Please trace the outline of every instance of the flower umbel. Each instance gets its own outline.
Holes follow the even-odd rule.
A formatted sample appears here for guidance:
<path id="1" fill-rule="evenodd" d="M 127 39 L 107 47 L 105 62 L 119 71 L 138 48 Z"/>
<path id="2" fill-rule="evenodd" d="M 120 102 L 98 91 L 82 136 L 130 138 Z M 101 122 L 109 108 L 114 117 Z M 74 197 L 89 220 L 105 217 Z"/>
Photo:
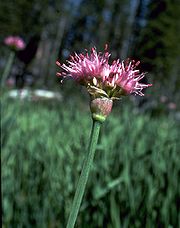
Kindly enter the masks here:
<path id="1" fill-rule="evenodd" d="M 15 50 L 21 50 L 25 48 L 25 43 L 22 38 L 21 38 L 17 36 L 9 36 L 5 38 L 4 43 L 11 48 Z"/>
<path id="2" fill-rule="evenodd" d="M 106 47 L 103 54 L 102 52 L 97 53 L 96 48 L 92 48 L 89 55 L 87 51 L 85 54 L 75 54 L 70 56 L 70 60 L 67 61 L 67 64 L 63 64 L 61 65 L 59 61 L 56 61 L 56 64 L 61 68 L 61 72 L 57 72 L 57 76 L 60 76 L 64 78 L 68 77 L 72 77 L 75 81 L 82 85 L 87 87 L 88 92 L 95 98 L 100 97 L 105 97 L 111 99 L 117 99 L 124 95 L 131 94 L 135 94 L 143 96 L 142 90 L 152 85 L 150 84 L 143 84 L 139 82 L 145 75 L 145 73 L 140 73 L 139 69 L 136 69 L 140 62 L 130 61 L 128 60 L 120 62 L 120 59 L 116 60 L 110 65 L 109 60 L 110 55 Z"/>

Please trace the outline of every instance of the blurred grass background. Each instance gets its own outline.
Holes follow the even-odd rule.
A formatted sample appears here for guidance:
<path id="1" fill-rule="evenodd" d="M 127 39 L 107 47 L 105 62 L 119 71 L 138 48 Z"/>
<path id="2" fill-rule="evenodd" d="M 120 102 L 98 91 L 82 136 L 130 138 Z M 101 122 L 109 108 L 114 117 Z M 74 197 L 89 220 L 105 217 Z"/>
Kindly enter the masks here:
<path id="1" fill-rule="evenodd" d="M 179 227 L 178 197 L 179 163 L 178 157 L 179 141 L 179 131 L 178 122 L 171 116 L 151 117 L 149 113 L 142 114 L 133 112 L 132 104 L 126 105 L 127 100 L 115 106 L 113 112 L 103 126 L 92 170 L 76 227 L 106 227 L 110 228 L 129 227 L 150 227 Z M 3 227 L 65 227 L 87 145 L 91 126 L 91 121 L 87 103 L 76 99 L 67 101 L 65 105 L 60 102 L 50 102 L 44 101 L 15 103 L 4 97 L 2 105 L 3 109 L 2 122 L 2 172 L 3 212 Z M 80 103 L 81 108 L 77 107 Z"/>

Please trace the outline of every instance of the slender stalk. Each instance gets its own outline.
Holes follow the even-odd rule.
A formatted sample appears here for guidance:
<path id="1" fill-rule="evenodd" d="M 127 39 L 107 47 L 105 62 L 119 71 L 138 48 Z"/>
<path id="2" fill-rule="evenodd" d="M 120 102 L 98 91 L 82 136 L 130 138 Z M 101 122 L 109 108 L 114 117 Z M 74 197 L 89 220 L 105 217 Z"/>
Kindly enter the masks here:
<path id="1" fill-rule="evenodd" d="M 6 65 L 1 79 L 1 85 L 2 87 L 9 74 L 12 66 L 15 55 L 15 52 L 13 51 L 11 51 Z"/>
<path id="2" fill-rule="evenodd" d="M 90 139 L 88 151 L 86 155 L 81 173 L 78 183 L 74 198 L 70 214 L 66 228 L 73 228 L 75 224 L 77 217 L 78 213 L 81 203 L 84 193 L 86 184 L 88 179 L 89 174 L 95 153 L 97 143 L 99 135 L 100 128 L 101 126 L 101 122 L 93 120 L 93 125 L 92 127 Z"/>

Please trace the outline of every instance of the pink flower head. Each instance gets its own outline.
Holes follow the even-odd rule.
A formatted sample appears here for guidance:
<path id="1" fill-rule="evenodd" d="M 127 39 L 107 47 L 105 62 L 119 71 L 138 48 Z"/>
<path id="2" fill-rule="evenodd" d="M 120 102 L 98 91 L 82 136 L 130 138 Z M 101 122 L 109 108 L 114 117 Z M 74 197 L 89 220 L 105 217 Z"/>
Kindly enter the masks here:
<path id="1" fill-rule="evenodd" d="M 92 48 L 90 54 L 86 53 L 86 54 L 75 54 L 74 56 L 70 56 L 70 60 L 67 61 L 67 64 L 63 64 L 61 65 L 59 61 L 56 61 L 56 64 L 61 68 L 61 72 L 58 72 L 56 75 L 65 78 L 69 76 L 79 83 L 87 87 L 89 93 L 95 97 L 105 97 L 113 99 L 116 99 L 123 95 L 133 93 L 138 95 L 143 96 L 142 89 L 149 87 L 152 84 L 143 84 L 138 82 L 143 78 L 145 74 L 140 72 L 136 68 L 139 64 L 139 62 L 135 63 L 135 61 L 125 61 L 120 62 L 119 59 L 114 61 L 111 65 L 109 62 L 110 53 L 107 51 L 107 47 L 106 45 L 104 53 L 97 53 L 95 48 Z"/>
<path id="2" fill-rule="evenodd" d="M 4 43 L 11 48 L 15 50 L 21 50 L 25 48 L 25 43 L 22 38 L 21 38 L 17 36 L 9 36 L 5 38 Z"/>

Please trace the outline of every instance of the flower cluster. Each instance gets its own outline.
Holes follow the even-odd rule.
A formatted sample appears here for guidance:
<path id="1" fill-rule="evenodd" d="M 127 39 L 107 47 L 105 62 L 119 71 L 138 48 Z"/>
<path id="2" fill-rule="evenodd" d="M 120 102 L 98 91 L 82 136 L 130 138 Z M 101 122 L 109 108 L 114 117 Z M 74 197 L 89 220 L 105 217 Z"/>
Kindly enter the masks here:
<path id="1" fill-rule="evenodd" d="M 22 40 L 23 39 L 17 36 L 9 36 L 5 38 L 4 43 L 8 46 L 14 50 L 21 50 L 25 48 L 25 42 Z"/>
<path id="2" fill-rule="evenodd" d="M 65 78 L 69 76 L 82 85 L 86 86 L 90 94 L 94 97 L 106 97 L 112 99 L 117 99 L 124 95 L 133 93 L 138 95 L 143 96 L 142 90 L 152 85 L 150 84 L 143 84 L 139 81 L 144 77 L 145 73 L 140 73 L 138 69 L 136 69 L 140 62 L 130 61 L 129 60 L 120 62 L 120 59 L 116 60 L 110 65 L 109 60 L 110 55 L 106 47 L 104 53 L 97 53 L 96 49 L 92 47 L 90 55 L 87 51 L 87 53 L 83 54 L 75 54 L 74 56 L 70 56 L 70 60 L 67 61 L 67 64 L 63 64 L 61 65 L 59 61 L 56 61 L 56 64 L 61 68 L 61 72 L 57 72 L 57 76 Z"/>

